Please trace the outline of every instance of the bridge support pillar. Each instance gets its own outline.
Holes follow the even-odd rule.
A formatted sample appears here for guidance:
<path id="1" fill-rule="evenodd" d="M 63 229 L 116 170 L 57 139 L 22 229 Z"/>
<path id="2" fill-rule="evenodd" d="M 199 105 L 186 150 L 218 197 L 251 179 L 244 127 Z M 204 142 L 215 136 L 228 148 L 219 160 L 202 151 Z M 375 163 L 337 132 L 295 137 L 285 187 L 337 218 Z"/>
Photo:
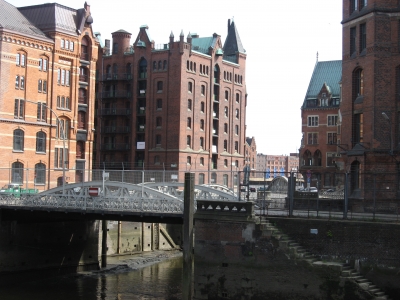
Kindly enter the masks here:
<path id="1" fill-rule="evenodd" d="M 107 222 L 109 221 L 105 220 L 102 220 L 102 240 L 101 259 L 101 268 L 103 268 L 107 267 Z"/>
<path id="2" fill-rule="evenodd" d="M 193 236 L 193 225 L 194 203 L 194 181 L 195 173 L 185 173 L 184 192 L 184 215 L 183 238 L 183 274 L 182 278 L 183 282 L 183 287 L 182 291 L 183 295 L 183 299 L 192 299 L 193 291 L 193 255 L 194 243 Z"/>

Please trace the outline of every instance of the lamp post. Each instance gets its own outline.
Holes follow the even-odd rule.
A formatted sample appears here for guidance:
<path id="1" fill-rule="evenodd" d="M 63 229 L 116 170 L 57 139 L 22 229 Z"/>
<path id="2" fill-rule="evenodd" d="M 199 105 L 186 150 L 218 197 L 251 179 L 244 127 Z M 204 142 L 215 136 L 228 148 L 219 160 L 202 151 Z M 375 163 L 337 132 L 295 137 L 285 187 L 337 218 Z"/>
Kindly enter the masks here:
<path id="1" fill-rule="evenodd" d="M 390 155 L 393 155 L 393 132 L 392 127 L 391 120 L 385 112 L 382 112 L 382 116 L 388 121 L 390 128 Z"/>
<path id="2" fill-rule="evenodd" d="M 66 134 L 64 126 L 64 123 L 60 122 L 60 120 L 56 112 L 51 108 L 45 104 L 43 103 L 41 103 L 43 107 L 44 107 L 50 110 L 54 115 L 57 121 L 57 128 L 59 124 L 61 126 L 63 145 L 62 165 L 63 169 L 63 177 L 62 188 L 63 186 L 62 192 L 63 190 L 62 194 L 65 195 L 65 166 L 66 160 L 65 162 L 66 156 L 66 149 L 65 144 Z M 36 102 L 28 100 L 23 100 L 26 102 L 34 104 L 39 105 L 39 102 Z"/>

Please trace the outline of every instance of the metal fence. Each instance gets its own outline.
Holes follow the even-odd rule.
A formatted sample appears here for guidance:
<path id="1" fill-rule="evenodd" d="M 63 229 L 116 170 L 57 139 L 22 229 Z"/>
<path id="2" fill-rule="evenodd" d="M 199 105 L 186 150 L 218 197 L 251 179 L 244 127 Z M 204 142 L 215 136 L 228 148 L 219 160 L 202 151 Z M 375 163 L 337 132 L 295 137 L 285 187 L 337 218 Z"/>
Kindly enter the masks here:
<path id="1" fill-rule="evenodd" d="M 240 201 L 254 201 L 256 206 L 256 213 L 262 215 L 282 215 L 304 217 L 353 218 L 371 220 L 398 220 L 400 209 L 400 187 L 399 173 L 362 173 L 356 172 L 342 173 L 338 172 L 313 174 L 306 174 L 281 172 L 227 171 L 207 171 L 191 170 L 195 175 L 195 185 L 214 184 L 225 186 L 236 193 Z M 102 169 L 84 170 L 70 169 L 66 170 L 58 169 L 20 169 L 2 168 L 0 172 L 0 186 L 17 186 L 28 191 L 39 192 L 59 186 L 74 183 L 103 180 L 115 181 L 136 184 L 144 183 L 183 182 L 186 171 L 162 170 L 122 170 Z"/>

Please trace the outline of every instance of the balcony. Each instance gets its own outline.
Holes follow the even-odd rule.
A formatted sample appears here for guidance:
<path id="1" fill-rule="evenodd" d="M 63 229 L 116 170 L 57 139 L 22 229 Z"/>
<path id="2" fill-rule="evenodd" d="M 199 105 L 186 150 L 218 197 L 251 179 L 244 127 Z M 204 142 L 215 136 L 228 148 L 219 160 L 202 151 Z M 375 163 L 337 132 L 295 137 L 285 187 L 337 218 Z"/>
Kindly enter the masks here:
<path id="1" fill-rule="evenodd" d="M 87 104 L 87 96 L 79 96 L 78 99 L 78 103 L 83 104 Z"/>
<path id="2" fill-rule="evenodd" d="M 101 132 L 104 133 L 113 133 L 117 134 L 124 133 L 129 133 L 131 130 L 132 129 L 128 126 L 104 126 L 106 127 L 102 127 Z"/>
<path id="3" fill-rule="evenodd" d="M 89 54 L 87 53 L 81 53 L 80 56 L 81 61 L 82 60 L 89 61 Z"/>
<path id="4" fill-rule="evenodd" d="M 145 115 L 146 111 L 146 107 L 139 107 L 138 112 L 137 110 L 138 115 Z"/>
<path id="5" fill-rule="evenodd" d="M 131 149 L 131 148 L 130 144 L 126 143 L 105 143 L 107 144 L 102 144 L 101 149 L 103 151 L 126 151 Z"/>
<path id="6" fill-rule="evenodd" d="M 82 82 L 88 82 L 88 77 L 89 76 L 80 74 L 79 77 L 79 81 Z"/>
<path id="7" fill-rule="evenodd" d="M 103 99 L 116 98 L 130 98 L 132 97 L 132 93 L 129 91 L 122 90 L 118 90 L 116 91 L 106 91 L 101 93 L 101 95 Z"/>
<path id="8" fill-rule="evenodd" d="M 100 115 L 103 116 L 120 115 L 129 115 L 131 114 L 131 110 L 126 108 L 104 108 L 100 110 Z"/>

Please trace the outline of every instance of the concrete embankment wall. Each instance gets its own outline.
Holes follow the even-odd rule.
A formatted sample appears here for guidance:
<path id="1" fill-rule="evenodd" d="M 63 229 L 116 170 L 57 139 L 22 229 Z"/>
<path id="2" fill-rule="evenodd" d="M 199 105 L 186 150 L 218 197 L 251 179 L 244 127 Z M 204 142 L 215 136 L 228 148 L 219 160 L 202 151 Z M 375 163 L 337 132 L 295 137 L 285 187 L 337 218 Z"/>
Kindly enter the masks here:
<path id="1" fill-rule="evenodd" d="M 25 221 L 27 222 L 22 221 L 0 221 L 0 277 L 7 277 L 13 274 L 23 273 L 28 274 L 29 271 L 47 270 L 51 273 L 56 274 L 61 274 L 64 272 L 72 272 L 84 270 L 95 269 L 99 267 L 98 250 L 98 243 L 99 221 L 73 221 L 51 222 L 41 222 Z"/>
<path id="2" fill-rule="evenodd" d="M 289 299 L 369 299 L 370 295 L 361 290 L 354 281 L 341 277 L 341 264 L 335 262 L 348 261 L 357 267 L 366 277 L 390 295 L 399 295 L 400 279 L 398 272 L 400 249 L 398 235 L 400 228 L 397 224 L 359 223 L 339 221 L 278 218 L 270 218 L 270 222 L 287 234 L 307 250 L 322 258 L 322 264 L 313 264 L 303 259 L 292 256 L 280 243 L 276 237 L 263 234 L 263 227 L 256 218 L 248 218 L 222 217 L 215 211 L 208 215 L 203 212 L 195 218 L 195 236 L 194 299 Z M 318 229 L 318 234 L 311 234 L 309 229 Z"/>

